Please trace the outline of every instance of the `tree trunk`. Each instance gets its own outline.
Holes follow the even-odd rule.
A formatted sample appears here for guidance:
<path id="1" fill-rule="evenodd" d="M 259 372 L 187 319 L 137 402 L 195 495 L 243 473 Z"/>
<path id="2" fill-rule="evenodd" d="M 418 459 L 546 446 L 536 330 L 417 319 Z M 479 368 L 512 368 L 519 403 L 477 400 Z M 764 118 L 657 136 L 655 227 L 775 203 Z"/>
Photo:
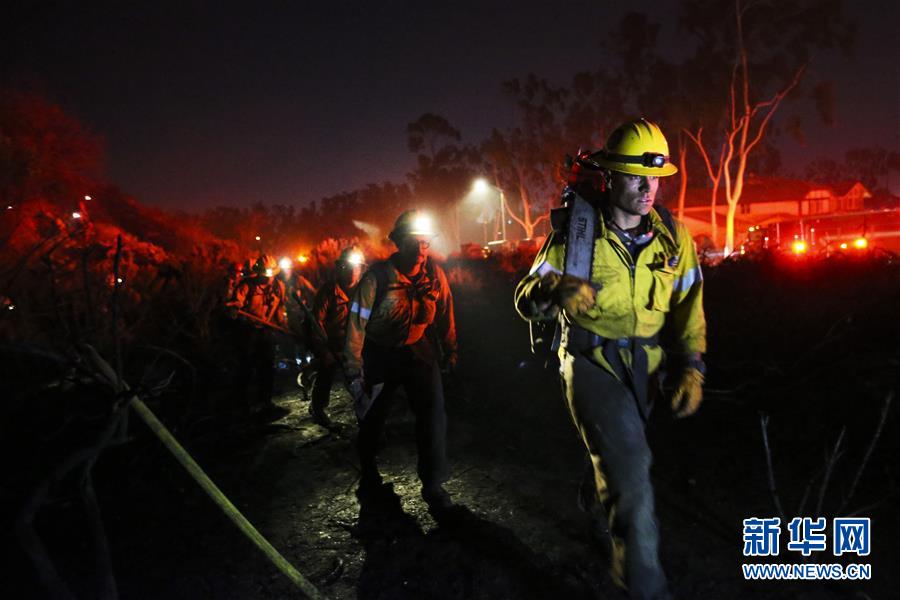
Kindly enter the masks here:
<path id="1" fill-rule="evenodd" d="M 724 252 L 727 257 L 734 249 L 734 221 L 737 205 L 736 201 L 732 202 L 729 198 L 726 222 L 726 235 Z"/>
<path id="2" fill-rule="evenodd" d="M 713 183 L 713 187 L 710 207 L 711 229 L 711 236 L 714 246 L 718 248 L 720 245 L 718 235 L 717 210 L 716 212 L 717 204 L 717 197 L 719 185 L 719 181 L 717 178 Z"/>
<path id="3" fill-rule="evenodd" d="M 534 226 L 531 222 L 526 222 L 525 227 L 524 226 L 526 237 L 527 239 L 531 239 L 533 237 L 534 233 Z"/>

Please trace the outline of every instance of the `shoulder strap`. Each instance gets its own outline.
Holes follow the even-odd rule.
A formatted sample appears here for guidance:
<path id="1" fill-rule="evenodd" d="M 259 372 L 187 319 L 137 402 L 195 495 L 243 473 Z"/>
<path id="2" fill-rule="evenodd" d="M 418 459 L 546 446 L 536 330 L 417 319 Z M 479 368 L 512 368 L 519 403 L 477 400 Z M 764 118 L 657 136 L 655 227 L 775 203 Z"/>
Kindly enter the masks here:
<path id="1" fill-rule="evenodd" d="M 566 235 L 572 205 L 577 194 L 572 186 L 566 186 L 561 193 L 560 202 L 560 206 L 550 210 L 550 221 L 552 230 L 562 237 Z"/>
<path id="2" fill-rule="evenodd" d="M 380 261 L 373 264 L 370 270 L 375 278 L 376 282 L 376 291 L 372 309 L 373 313 L 377 307 L 378 307 L 388 291 L 388 268 L 389 258 L 388 260 Z M 425 267 L 426 273 L 432 282 L 436 282 L 436 267 L 431 257 L 428 257 Z"/>
<path id="3" fill-rule="evenodd" d="M 659 205 L 655 205 L 654 208 L 668 230 L 676 244 L 676 246 L 679 242 L 674 220 L 671 212 L 665 206 Z"/>
<path id="4" fill-rule="evenodd" d="M 434 260 L 430 255 L 426 259 L 425 268 L 426 274 L 432 283 L 433 285 L 437 280 L 437 266 Z"/>
<path id="5" fill-rule="evenodd" d="M 553 231 L 559 234 L 565 235 L 566 227 L 568 223 L 569 207 L 566 206 L 562 207 L 552 208 L 550 211 L 550 220 Z"/>
<path id="6" fill-rule="evenodd" d="M 376 290 L 373 305 L 371 309 L 373 313 L 377 309 L 387 292 L 388 284 L 388 260 L 384 260 L 375 263 L 370 270 L 374 275 L 376 282 Z"/>

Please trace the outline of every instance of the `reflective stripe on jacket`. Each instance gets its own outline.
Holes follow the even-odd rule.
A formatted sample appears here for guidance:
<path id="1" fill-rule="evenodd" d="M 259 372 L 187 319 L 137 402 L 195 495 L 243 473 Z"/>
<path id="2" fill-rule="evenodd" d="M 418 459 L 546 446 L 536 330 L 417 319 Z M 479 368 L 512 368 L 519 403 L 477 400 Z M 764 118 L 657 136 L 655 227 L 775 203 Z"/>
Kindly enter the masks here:
<path id="1" fill-rule="evenodd" d="M 637 337 L 650 338 L 658 334 L 668 320 L 675 352 L 686 354 L 703 353 L 706 349 L 706 325 L 702 303 L 703 277 L 690 232 L 684 224 L 676 221 L 678 244 L 654 209 L 649 214 L 654 237 L 639 253 L 636 263 L 613 231 L 607 228 L 602 217 L 598 217 L 590 282 L 598 288 L 595 298 L 595 306 L 582 315 L 563 315 L 564 319 L 604 338 L 616 339 Z M 565 264 L 565 232 L 554 231 L 547 239 L 538 254 L 528 275 L 517 285 L 515 297 L 517 311 L 526 320 L 555 319 L 558 313 L 556 307 L 551 305 L 543 310 L 531 298 L 541 277 L 549 272 L 563 273 Z M 662 350 L 657 346 L 647 346 L 649 372 L 656 371 L 662 359 Z M 594 360 L 609 369 L 598 347 L 594 352 Z M 626 363 L 630 365 L 630 356 L 622 356 Z"/>
<path id="2" fill-rule="evenodd" d="M 415 344 L 424 336 L 427 328 L 432 324 L 445 359 L 456 356 L 457 348 L 455 323 L 451 290 L 443 269 L 429 258 L 419 278 L 414 281 L 399 272 L 394 264 L 396 254 L 382 264 L 375 264 L 365 273 L 352 296 L 347 325 L 347 334 L 344 349 L 344 365 L 347 373 L 356 374 L 362 371 L 362 350 L 366 337 L 382 347 L 398 347 Z M 386 288 L 379 303 L 375 306 L 378 282 L 374 271 L 379 268 L 386 269 Z"/>

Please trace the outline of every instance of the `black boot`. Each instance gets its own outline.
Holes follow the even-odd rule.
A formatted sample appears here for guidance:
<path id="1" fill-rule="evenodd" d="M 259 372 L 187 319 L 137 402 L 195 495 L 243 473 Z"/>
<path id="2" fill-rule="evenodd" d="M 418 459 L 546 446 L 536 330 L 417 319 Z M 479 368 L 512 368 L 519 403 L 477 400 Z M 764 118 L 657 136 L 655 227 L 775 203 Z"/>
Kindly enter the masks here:
<path id="1" fill-rule="evenodd" d="M 428 505 L 430 510 L 435 511 L 439 511 L 451 509 L 455 506 L 449 493 L 439 484 L 431 484 L 422 488 L 421 493 L 423 499 Z"/>
<path id="2" fill-rule="evenodd" d="M 335 424 L 329 417 L 323 408 L 317 406 L 311 403 L 309 407 L 309 413 L 313 422 L 330 431 L 335 428 Z"/>

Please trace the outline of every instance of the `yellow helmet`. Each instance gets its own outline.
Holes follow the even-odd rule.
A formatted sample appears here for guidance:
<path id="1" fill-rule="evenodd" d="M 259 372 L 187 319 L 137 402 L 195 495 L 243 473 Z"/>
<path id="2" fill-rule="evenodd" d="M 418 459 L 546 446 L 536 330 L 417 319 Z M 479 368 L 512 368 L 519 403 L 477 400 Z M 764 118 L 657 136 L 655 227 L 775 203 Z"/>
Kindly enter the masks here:
<path id="1" fill-rule="evenodd" d="M 664 135 L 657 125 L 645 119 L 641 118 L 620 125 L 609 137 L 604 148 L 590 156 L 591 160 L 600 167 L 628 174 L 665 177 L 676 174 L 679 170 L 670 162 L 668 144 Z"/>
<path id="2" fill-rule="evenodd" d="M 437 237 L 432 220 L 428 215 L 421 211 L 414 209 L 403 212 L 397 219 L 391 232 L 389 237 L 395 240 L 399 237 L 406 236 L 418 236 Z"/>

